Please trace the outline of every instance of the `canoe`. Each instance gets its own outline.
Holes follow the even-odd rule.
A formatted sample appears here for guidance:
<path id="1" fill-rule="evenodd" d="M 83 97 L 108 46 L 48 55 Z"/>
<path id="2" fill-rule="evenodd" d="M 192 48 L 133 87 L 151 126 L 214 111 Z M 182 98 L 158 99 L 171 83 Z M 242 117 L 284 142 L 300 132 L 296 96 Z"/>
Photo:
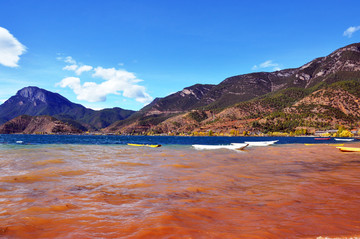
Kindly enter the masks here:
<path id="1" fill-rule="evenodd" d="M 318 138 L 313 138 L 316 140 L 329 140 L 332 138 L 326 137 L 322 137 Z"/>
<path id="2" fill-rule="evenodd" d="M 243 142 L 250 145 L 248 146 L 268 146 L 276 143 L 277 142 L 279 141 L 277 140 L 273 141 L 247 141 Z M 235 145 L 238 143 L 231 143 Z"/>
<path id="3" fill-rule="evenodd" d="M 354 141 L 354 139 L 344 138 L 335 138 L 336 141 L 348 141 L 346 142 Z"/>
<path id="4" fill-rule="evenodd" d="M 337 147 L 340 151 L 345 152 L 360 152 L 360 148 L 350 147 Z"/>
<path id="5" fill-rule="evenodd" d="M 160 147 L 162 146 L 158 144 L 156 145 L 142 144 L 136 144 L 128 143 L 127 145 L 131 146 L 144 147 L 150 147 L 153 148 Z"/>
<path id="6" fill-rule="evenodd" d="M 322 145 L 331 146 L 344 146 L 344 144 L 326 144 L 320 143 L 312 144 L 306 143 L 303 145 L 310 146 L 324 146 Z"/>
<path id="7" fill-rule="evenodd" d="M 236 145 L 203 145 L 197 145 L 199 144 L 192 145 L 195 149 L 202 150 L 206 150 L 223 149 L 240 150 L 244 149 L 244 148 L 249 145 L 244 143 L 240 143 Z"/>

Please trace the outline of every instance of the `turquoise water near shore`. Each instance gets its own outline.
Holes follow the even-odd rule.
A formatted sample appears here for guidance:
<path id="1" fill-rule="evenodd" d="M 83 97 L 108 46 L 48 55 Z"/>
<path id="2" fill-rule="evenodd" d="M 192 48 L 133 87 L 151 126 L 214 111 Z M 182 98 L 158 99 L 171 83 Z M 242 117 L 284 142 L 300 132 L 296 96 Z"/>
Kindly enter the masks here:
<path id="1" fill-rule="evenodd" d="M 360 153 L 342 153 L 336 147 L 323 143 L 307 146 L 302 143 L 284 144 L 288 137 L 280 140 L 278 145 L 266 147 L 252 147 L 243 151 L 225 150 L 195 150 L 190 145 L 194 143 L 203 143 L 226 144 L 230 142 L 242 142 L 243 138 L 229 137 L 179 137 L 173 138 L 153 137 L 117 138 L 120 136 L 32 136 L 1 136 L 0 156 L 0 238 L 316 238 L 320 236 L 347 238 L 360 235 Z M 161 143 L 164 147 L 156 148 L 132 147 L 124 144 L 130 141 L 134 143 Z M 295 138 L 311 143 L 313 138 Z M 348 146 L 360 147 L 360 143 L 347 143 Z M 16 144 L 20 139 L 25 144 Z M 61 143 L 51 143 L 61 140 Z"/>

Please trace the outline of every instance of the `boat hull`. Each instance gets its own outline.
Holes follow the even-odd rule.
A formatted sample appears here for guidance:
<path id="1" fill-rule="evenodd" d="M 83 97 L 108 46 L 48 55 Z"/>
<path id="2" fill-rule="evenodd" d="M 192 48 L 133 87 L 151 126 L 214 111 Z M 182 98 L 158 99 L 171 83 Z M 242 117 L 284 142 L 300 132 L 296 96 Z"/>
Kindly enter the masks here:
<path id="1" fill-rule="evenodd" d="M 343 138 L 345 139 L 341 138 L 335 138 L 336 141 L 341 141 L 350 142 L 355 140 L 353 139 L 349 139 Z"/>
<path id="2" fill-rule="evenodd" d="M 248 146 L 248 144 L 242 143 L 240 145 L 240 143 L 236 145 L 203 145 L 197 145 L 199 144 L 192 145 L 195 149 L 202 150 L 209 150 L 224 149 L 237 150 L 241 150 Z"/>
<path id="3" fill-rule="evenodd" d="M 273 141 L 245 141 L 244 143 L 249 145 L 249 147 L 252 146 L 268 146 L 276 143 L 277 142 L 279 141 L 277 140 Z M 230 145 L 238 145 L 243 143 L 233 143 Z"/>
<path id="4" fill-rule="evenodd" d="M 345 152 L 360 152 L 360 148 L 350 147 L 337 147 L 340 151 Z"/>
<path id="5" fill-rule="evenodd" d="M 310 146 L 344 146 L 344 144 L 319 144 L 321 143 L 311 144 L 306 143 L 303 145 Z"/>
<path id="6" fill-rule="evenodd" d="M 127 145 L 131 146 L 142 147 L 149 147 L 154 148 L 161 147 L 161 145 L 157 144 L 159 145 L 155 145 L 143 144 L 136 144 L 128 143 Z"/>

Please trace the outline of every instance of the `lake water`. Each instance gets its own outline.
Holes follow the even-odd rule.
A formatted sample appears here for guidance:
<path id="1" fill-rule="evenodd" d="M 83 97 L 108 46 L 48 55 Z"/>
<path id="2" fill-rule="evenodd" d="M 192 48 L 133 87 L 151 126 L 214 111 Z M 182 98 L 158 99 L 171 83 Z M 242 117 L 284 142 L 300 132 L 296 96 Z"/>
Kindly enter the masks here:
<path id="1" fill-rule="evenodd" d="M 279 144 L 267 147 L 252 147 L 243 151 L 221 150 L 210 150 L 200 151 L 192 148 L 190 144 L 224 144 L 254 140 L 273 140 L 277 138 L 190 137 L 75 136 L 0 135 L 0 238 L 315 238 L 319 237 L 338 238 L 348 238 L 360 235 L 360 153 L 341 153 L 335 146 L 316 142 L 312 137 L 296 138 L 279 138 Z M 138 143 L 163 144 L 161 148 L 134 147 L 126 146 L 127 142 Z M 354 142 L 346 145 L 360 147 L 360 143 Z M 318 143 L 309 146 L 303 143 Z M 25 144 L 14 144 L 22 140 Z"/>
<path id="2" fill-rule="evenodd" d="M 104 145 L 115 144 L 126 145 L 127 143 L 146 144 L 176 145 L 208 144 L 214 145 L 219 144 L 228 144 L 237 142 L 252 141 L 269 141 L 278 140 L 277 144 L 295 144 L 302 143 L 321 144 L 338 143 L 333 137 L 329 140 L 318 140 L 314 137 L 194 137 L 172 136 L 126 136 L 104 135 L 50 135 L 24 135 L 20 134 L 16 135 L 0 135 L 0 144 L 15 144 L 17 141 L 21 141 L 25 144 L 82 144 L 89 145 L 87 144 Z"/>

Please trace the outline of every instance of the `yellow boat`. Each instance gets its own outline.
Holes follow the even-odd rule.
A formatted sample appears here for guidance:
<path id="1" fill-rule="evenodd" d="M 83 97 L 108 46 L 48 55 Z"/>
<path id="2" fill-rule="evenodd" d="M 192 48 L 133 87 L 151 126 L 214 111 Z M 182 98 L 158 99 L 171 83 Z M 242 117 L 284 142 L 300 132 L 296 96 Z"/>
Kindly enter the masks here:
<path id="1" fill-rule="evenodd" d="M 151 147 L 152 148 L 161 147 L 161 145 L 159 144 L 155 145 L 143 144 L 136 144 L 128 143 L 127 145 L 131 146 L 144 147 Z"/>
<path id="2" fill-rule="evenodd" d="M 318 145 L 319 147 L 319 145 L 334 146 L 342 146 L 345 144 L 309 144 L 305 143 L 304 145 L 309 146 L 314 146 Z"/>
<path id="3" fill-rule="evenodd" d="M 360 148 L 350 147 L 337 147 L 340 151 L 345 152 L 360 152 Z"/>

